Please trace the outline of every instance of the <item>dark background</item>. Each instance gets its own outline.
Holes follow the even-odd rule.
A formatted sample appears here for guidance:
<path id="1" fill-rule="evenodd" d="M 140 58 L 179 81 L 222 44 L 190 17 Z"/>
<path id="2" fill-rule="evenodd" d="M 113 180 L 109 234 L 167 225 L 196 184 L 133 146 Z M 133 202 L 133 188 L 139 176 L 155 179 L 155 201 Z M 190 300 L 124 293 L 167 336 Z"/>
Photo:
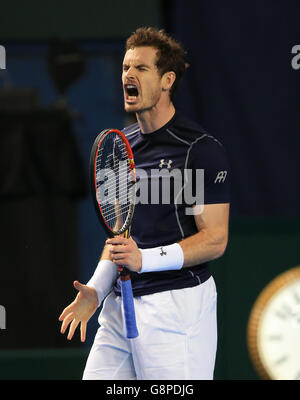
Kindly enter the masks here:
<path id="1" fill-rule="evenodd" d="M 79 344 L 78 335 L 70 343 L 59 332 L 58 315 L 76 294 L 71 282 L 76 279 L 86 282 L 96 265 L 105 238 L 96 218 L 89 192 L 88 173 L 89 154 L 95 136 L 104 128 L 121 128 L 130 123 L 122 108 L 121 66 L 125 39 L 138 27 L 148 25 L 164 28 L 187 47 L 190 66 L 176 98 L 176 107 L 199 122 L 226 146 L 231 167 L 231 206 L 230 239 L 225 256 L 211 264 L 218 290 L 219 342 L 215 378 L 220 380 L 259 379 L 250 359 L 247 346 L 247 323 L 253 303 L 263 288 L 281 272 L 300 264 L 299 161 L 299 95 L 300 71 L 292 66 L 292 47 L 300 43 L 299 1 L 223 1 L 219 0 L 181 1 L 90 1 L 42 2 L 34 1 L 21 2 L 13 1 L 0 6 L 0 44 L 6 48 L 6 70 L 0 70 L 0 240 L 0 304 L 6 307 L 6 330 L 0 330 L 0 379 L 80 379 L 86 356 L 97 327 L 97 315 L 91 320 L 86 345 Z M 56 39 L 63 40 L 79 56 L 72 69 L 62 73 L 65 79 L 70 79 L 70 84 L 63 90 L 53 78 L 49 62 L 50 51 Z"/>

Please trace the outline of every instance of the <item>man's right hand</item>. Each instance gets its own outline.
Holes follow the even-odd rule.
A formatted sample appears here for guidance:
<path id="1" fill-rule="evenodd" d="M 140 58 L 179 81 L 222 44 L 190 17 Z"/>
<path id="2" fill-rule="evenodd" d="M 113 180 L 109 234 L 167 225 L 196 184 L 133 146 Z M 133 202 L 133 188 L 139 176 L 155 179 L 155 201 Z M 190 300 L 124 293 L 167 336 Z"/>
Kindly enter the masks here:
<path id="1" fill-rule="evenodd" d="M 70 324 L 69 331 L 67 337 L 68 340 L 71 340 L 77 327 L 80 322 L 80 333 L 81 341 L 84 342 L 86 337 L 86 333 L 87 323 L 92 316 L 98 308 L 98 298 L 97 293 L 95 289 L 87 286 L 75 280 L 74 286 L 79 292 L 74 301 L 70 305 L 65 308 L 59 317 L 59 321 L 62 321 L 61 329 L 61 333 L 64 334 Z"/>

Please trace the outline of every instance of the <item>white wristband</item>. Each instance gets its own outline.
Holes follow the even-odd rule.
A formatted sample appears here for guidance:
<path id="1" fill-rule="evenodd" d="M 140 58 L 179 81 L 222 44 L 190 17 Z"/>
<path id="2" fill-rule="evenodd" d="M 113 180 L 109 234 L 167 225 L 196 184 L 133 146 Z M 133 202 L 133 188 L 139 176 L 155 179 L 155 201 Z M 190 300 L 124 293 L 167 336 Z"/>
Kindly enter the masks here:
<path id="1" fill-rule="evenodd" d="M 100 306 L 104 299 L 110 291 L 112 289 L 113 285 L 117 278 L 118 272 L 118 266 L 110 260 L 100 260 L 97 266 L 93 275 L 86 285 L 95 289 L 97 293 L 98 297 L 98 306 Z"/>
<path id="2" fill-rule="evenodd" d="M 142 267 L 139 273 L 161 271 L 174 270 L 178 270 L 182 268 L 184 260 L 184 256 L 183 251 L 181 247 L 178 243 L 173 243 L 175 244 L 165 246 L 147 249 L 140 249 L 142 256 Z"/>

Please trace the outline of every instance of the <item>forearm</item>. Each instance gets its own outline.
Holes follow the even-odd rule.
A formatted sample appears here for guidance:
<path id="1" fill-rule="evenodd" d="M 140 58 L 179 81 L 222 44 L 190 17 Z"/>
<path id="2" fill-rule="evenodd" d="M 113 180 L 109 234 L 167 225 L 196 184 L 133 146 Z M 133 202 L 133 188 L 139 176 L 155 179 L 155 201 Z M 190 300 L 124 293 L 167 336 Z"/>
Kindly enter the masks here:
<path id="1" fill-rule="evenodd" d="M 105 245 L 102 252 L 100 259 L 101 260 L 108 260 L 112 261 L 111 251 L 110 253 L 109 249 L 109 245 L 105 244 Z"/>
<path id="2" fill-rule="evenodd" d="M 165 246 L 140 250 L 142 255 L 141 264 L 141 268 L 136 271 L 142 273 L 156 271 L 177 270 L 186 267 L 192 267 L 215 259 L 221 256 L 225 250 L 227 242 L 227 235 L 221 231 L 214 231 L 213 234 L 203 229 L 201 231 L 185 239 L 180 242 Z"/>
<path id="3" fill-rule="evenodd" d="M 92 287 L 96 290 L 98 296 L 98 300 L 99 306 L 112 288 L 117 278 L 118 268 L 116 264 L 112 262 L 112 260 L 107 244 L 104 248 L 98 264 L 91 279 L 87 282 L 87 286 Z"/>
<path id="4" fill-rule="evenodd" d="M 114 263 L 121 265 L 126 265 L 129 270 L 140 273 L 156 271 L 162 271 L 178 269 L 194 266 L 220 257 L 224 253 L 227 242 L 227 234 L 224 229 L 209 231 L 203 228 L 197 233 L 177 243 L 166 246 L 162 246 L 146 249 L 139 249 L 137 245 L 131 238 L 129 239 L 118 237 L 112 239 L 108 239 L 106 243 L 110 244 L 109 250 L 110 256 Z"/>
<path id="5" fill-rule="evenodd" d="M 222 230 L 213 234 L 209 233 L 205 228 L 195 234 L 183 240 L 179 243 L 183 251 L 184 256 L 184 260 L 183 267 L 189 267 L 193 266 L 216 259 L 223 255 L 227 245 L 227 234 Z"/>

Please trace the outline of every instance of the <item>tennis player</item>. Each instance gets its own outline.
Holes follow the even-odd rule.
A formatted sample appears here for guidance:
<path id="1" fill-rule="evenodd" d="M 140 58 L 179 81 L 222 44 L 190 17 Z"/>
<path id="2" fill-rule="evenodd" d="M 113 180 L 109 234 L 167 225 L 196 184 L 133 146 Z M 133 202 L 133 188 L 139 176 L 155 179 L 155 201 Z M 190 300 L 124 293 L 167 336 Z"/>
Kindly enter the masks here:
<path id="1" fill-rule="evenodd" d="M 60 315 L 62 334 L 69 328 L 68 339 L 72 338 L 76 328 L 80 323 L 81 341 L 85 340 L 87 322 L 103 302 L 99 318 L 99 327 L 85 367 L 83 379 L 204 380 L 213 380 L 217 345 L 216 286 L 209 268 L 209 262 L 223 255 L 227 245 L 229 212 L 229 169 L 225 150 L 222 144 L 197 124 L 187 119 L 176 110 L 173 101 L 176 89 L 187 67 L 186 53 L 182 46 L 162 30 L 151 28 L 139 28 L 127 39 L 122 76 L 125 110 L 136 115 L 137 122 L 123 130 L 132 147 L 137 169 L 140 173 L 140 189 L 132 225 L 131 238 L 116 237 L 107 240 L 100 260 L 94 274 L 86 285 L 77 281 L 73 283 L 78 292 L 77 297 Z M 126 265 L 131 272 L 136 318 L 139 335 L 136 339 L 127 339 L 125 333 L 120 286 L 118 278 L 118 265 Z M 180 190 L 170 190 L 170 202 L 164 202 L 161 195 L 157 195 L 157 188 L 161 189 L 166 180 L 175 184 L 176 179 L 170 178 L 175 170 L 180 173 Z"/>

